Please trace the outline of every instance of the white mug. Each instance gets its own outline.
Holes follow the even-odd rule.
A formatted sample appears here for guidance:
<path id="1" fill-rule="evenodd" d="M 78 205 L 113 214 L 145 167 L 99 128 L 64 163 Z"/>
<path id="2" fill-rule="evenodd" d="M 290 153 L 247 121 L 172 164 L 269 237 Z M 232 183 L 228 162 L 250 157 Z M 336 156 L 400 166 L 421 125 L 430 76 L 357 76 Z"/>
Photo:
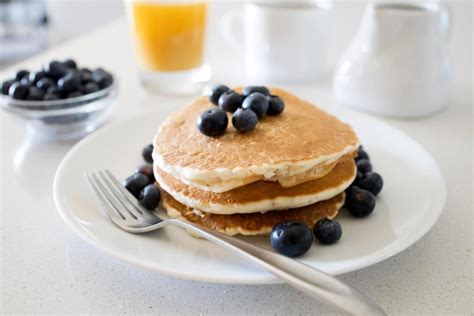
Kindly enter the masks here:
<path id="1" fill-rule="evenodd" d="M 233 47 L 238 51 L 243 51 L 244 66 L 247 79 L 261 82 L 284 81 L 300 82 L 318 79 L 325 75 L 327 71 L 327 52 L 330 22 L 329 18 L 330 6 L 326 2 L 314 1 L 260 1 L 245 3 L 243 12 L 235 12 L 224 16 L 222 29 L 224 33 L 224 38 L 229 39 L 229 43 L 243 43 L 242 47 Z M 242 39 L 238 38 L 235 26 L 241 26 Z"/>
<path id="2" fill-rule="evenodd" d="M 336 100 L 343 104 L 378 114 L 400 117 L 418 117 L 427 115 L 440 110 L 448 104 L 450 92 L 451 68 L 448 52 L 448 41 L 450 29 L 450 19 L 449 10 L 437 3 L 382 3 L 368 4 L 357 34 L 335 71 L 333 90 Z"/>

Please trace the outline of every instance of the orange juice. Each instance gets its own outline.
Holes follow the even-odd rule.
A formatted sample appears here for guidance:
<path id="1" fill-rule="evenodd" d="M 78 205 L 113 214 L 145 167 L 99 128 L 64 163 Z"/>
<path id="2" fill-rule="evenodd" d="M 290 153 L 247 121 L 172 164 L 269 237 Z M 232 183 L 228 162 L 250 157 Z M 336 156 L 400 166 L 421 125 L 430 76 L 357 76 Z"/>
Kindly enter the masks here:
<path id="1" fill-rule="evenodd" d="M 132 1 L 131 13 L 134 23 L 134 34 L 136 41 L 138 57 L 141 68 L 148 71 L 178 71 L 189 70 L 201 66 L 203 62 L 204 44 L 207 4 L 203 1 L 176 2 L 162 1 Z"/>

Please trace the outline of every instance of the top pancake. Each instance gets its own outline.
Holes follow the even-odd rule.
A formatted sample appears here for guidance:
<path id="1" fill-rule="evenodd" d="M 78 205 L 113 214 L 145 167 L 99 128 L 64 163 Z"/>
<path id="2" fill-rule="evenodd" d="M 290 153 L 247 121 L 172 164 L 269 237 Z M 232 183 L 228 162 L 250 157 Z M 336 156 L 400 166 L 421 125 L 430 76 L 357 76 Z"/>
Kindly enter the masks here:
<path id="1" fill-rule="evenodd" d="M 283 90 L 274 88 L 270 92 L 281 97 L 285 102 L 285 110 L 280 116 L 266 116 L 258 122 L 256 130 L 242 134 L 232 127 L 230 114 L 229 125 L 225 134 L 219 137 L 208 137 L 199 132 L 196 126 L 196 120 L 200 113 L 214 106 L 208 100 L 205 96 L 199 98 L 164 121 L 154 139 L 153 158 L 158 167 L 184 183 L 212 192 L 223 192 L 259 180 L 271 180 L 276 177 L 283 178 L 303 173 L 321 164 L 328 164 L 357 149 L 359 144 L 357 137 L 351 127 L 307 102 Z"/>

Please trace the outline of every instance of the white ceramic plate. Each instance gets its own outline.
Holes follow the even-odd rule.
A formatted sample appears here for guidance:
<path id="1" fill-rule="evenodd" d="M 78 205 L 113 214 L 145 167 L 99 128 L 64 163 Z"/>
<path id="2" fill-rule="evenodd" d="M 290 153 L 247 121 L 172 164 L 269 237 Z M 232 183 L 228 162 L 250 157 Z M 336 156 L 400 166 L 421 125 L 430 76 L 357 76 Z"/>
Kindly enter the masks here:
<path id="1" fill-rule="evenodd" d="M 181 278 L 212 282 L 253 284 L 278 282 L 280 281 L 264 270 L 251 264 L 207 241 L 193 238 L 180 228 L 168 227 L 163 230 L 143 235 L 132 235 L 119 230 L 101 213 L 97 202 L 86 184 L 83 173 L 106 168 L 122 179 L 131 174 L 141 161 L 141 150 L 152 138 L 164 116 L 157 112 L 143 115 L 101 129 L 80 142 L 65 156 L 56 173 L 54 184 L 54 196 L 58 210 L 65 221 L 79 236 L 98 248 L 122 260 L 165 274 Z M 407 248 L 420 238 L 434 225 L 444 206 L 446 197 L 446 189 L 440 169 L 427 151 L 405 134 L 373 118 L 360 114 L 335 113 L 354 127 L 371 158 L 375 170 L 384 177 L 385 186 L 378 198 L 375 211 L 370 217 L 363 219 L 352 218 L 342 209 L 338 218 L 343 228 L 343 237 L 336 245 L 322 246 L 315 242 L 312 248 L 300 260 L 323 271 L 335 275 L 356 270 L 374 264 L 392 256 Z M 250 241 L 267 248 L 271 247 L 266 237 L 245 237 Z"/>

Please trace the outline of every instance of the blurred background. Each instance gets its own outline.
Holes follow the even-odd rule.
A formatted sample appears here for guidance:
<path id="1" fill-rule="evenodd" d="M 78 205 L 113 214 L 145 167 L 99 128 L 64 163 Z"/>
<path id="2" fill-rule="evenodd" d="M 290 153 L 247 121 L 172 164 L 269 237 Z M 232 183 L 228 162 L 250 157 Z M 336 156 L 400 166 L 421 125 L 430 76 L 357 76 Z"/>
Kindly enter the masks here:
<path id="1" fill-rule="evenodd" d="M 0 55 L 0 69 L 6 68 L 10 64 L 47 49 L 80 36 L 125 15 L 125 5 L 123 0 L 0 0 Z M 364 11 L 365 5 L 377 1 L 363 0 L 354 0 L 348 1 L 328 0 L 332 7 L 331 14 L 332 31 L 337 29 L 337 37 L 334 33 L 329 44 L 329 61 L 335 64 L 356 32 Z M 223 49 L 233 50 L 224 43 L 220 43 L 219 21 L 226 12 L 241 9 L 245 1 L 241 0 L 215 0 L 211 2 L 208 39 L 213 39 Z M 452 1 L 442 1 L 452 6 L 453 14 L 453 41 L 466 41 L 470 33 L 464 33 L 464 38 L 458 35 L 457 25 L 470 25 L 472 30 L 472 15 L 466 14 L 466 10 L 472 10 L 471 0 L 456 0 Z M 454 53 L 463 60 L 469 57 L 472 51 L 469 44 L 466 50 L 456 50 Z M 20 34 L 17 39 L 14 34 Z M 452 43 L 453 48 L 457 43 Z"/>

